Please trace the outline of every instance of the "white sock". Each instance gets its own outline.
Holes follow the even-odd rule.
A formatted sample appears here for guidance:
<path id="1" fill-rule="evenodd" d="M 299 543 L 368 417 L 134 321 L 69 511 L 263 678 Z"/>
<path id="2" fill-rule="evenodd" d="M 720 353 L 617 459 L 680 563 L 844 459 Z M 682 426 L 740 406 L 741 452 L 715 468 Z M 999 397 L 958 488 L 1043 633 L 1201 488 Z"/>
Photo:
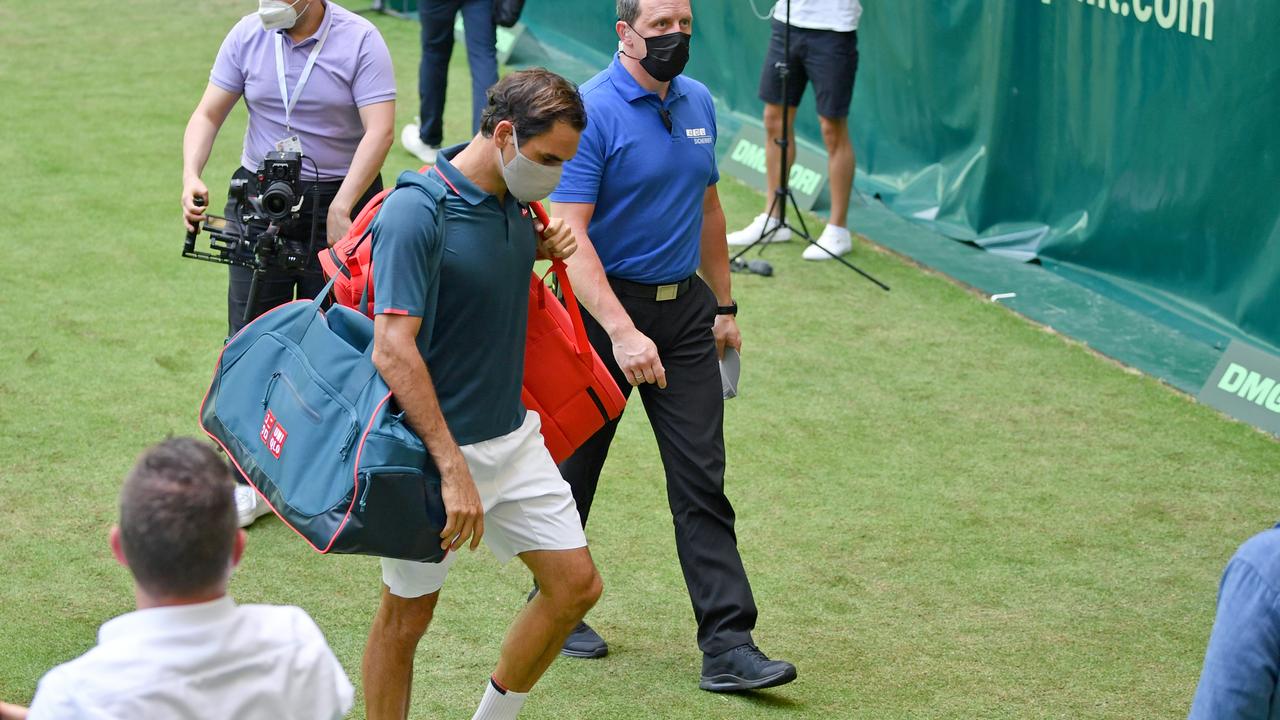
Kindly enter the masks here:
<path id="1" fill-rule="evenodd" d="M 478 708 L 471 720 L 515 720 L 529 693 L 521 693 L 501 689 L 491 677 Z"/>

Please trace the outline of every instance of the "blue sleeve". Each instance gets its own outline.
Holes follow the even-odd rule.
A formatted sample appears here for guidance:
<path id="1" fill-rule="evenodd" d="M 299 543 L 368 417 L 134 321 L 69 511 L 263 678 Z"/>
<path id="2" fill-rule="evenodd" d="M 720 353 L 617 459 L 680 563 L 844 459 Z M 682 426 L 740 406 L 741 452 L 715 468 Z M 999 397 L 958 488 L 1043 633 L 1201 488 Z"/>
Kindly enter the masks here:
<path id="1" fill-rule="evenodd" d="M 423 317 L 434 304 L 438 286 L 444 240 L 439 236 L 440 226 L 434 220 L 438 209 L 426 194 L 411 188 L 401 188 L 387 197 L 372 226 L 372 258 L 375 314 L 393 314 Z"/>
<path id="2" fill-rule="evenodd" d="M 1247 560 L 1236 557 L 1228 565 L 1221 582 L 1216 617 L 1209 641 L 1202 673 L 1189 716 L 1189 720 L 1240 720 L 1271 717 L 1277 688 L 1280 635 L 1277 619 L 1280 615 L 1276 592 Z"/>
<path id="3" fill-rule="evenodd" d="M 559 185 L 548 198 L 553 202 L 582 203 L 596 203 L 602 176 L 605 167 L 607 143 L 606 132 L 598 117 L 592 117 L 589 112 L 587 128 L 582 133 L 577 152 L 573 158 L 565 165 Z"/>
<path id="4" fill-rule="evenodd" d="M 717 184 L 720 178 L 720 174 L 718 168 L 718 163 L 714 162 L 714 149 L 715 145 L 718 141 L 718 135 L 719 131 L 714 102 L 708 91 L 705 96 L 705 100 L 708 114 L 711 120 L 708 126 L 711 130 L 713 135 L 713 164 L 711 176 L 707 184 L 708 187 L 712 186 Z"/>

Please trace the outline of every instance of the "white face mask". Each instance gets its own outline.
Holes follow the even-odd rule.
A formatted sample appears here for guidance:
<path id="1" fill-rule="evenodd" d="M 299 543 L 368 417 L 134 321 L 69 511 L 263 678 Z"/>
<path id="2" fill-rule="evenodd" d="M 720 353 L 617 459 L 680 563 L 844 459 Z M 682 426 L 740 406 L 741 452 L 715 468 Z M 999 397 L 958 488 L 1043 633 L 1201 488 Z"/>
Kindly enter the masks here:
<path id="1" fill-rule="evenodd" d="M 559 185 L 563 167 L 542 165 L 525 156 L 520 151 L 514 129 L 511 136 L 515 149 L 515 158 L 509 162 L 503 161 L 500 148 L 498 149 L 504 180 L 508 189 L 517 200 L 526 203 L 544 199 Z"/>
<path id="2" fill-rule="evenodd" d="M 301 15 L 294 7 L 303 0 L 296 0 L 292 3 L 281 0 L 259 0 L 259 8 L 257 12 L 265 30 L 269 31 L 290 29 L 294 26 Z"/>

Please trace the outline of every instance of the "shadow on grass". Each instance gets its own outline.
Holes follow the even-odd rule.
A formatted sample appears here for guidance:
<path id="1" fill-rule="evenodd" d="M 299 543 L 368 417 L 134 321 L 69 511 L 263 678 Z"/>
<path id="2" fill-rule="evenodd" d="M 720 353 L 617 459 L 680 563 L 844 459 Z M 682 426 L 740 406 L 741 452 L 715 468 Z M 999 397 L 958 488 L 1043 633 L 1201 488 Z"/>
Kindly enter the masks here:
<path id="1" fill-rule="evenodd" d="M 793 711 L 805 708 L 805 703 L 790 697 L 775 695 L 768 691 L 748 691 L 729 695 L 745 704 L 761 708 L 782 711 Z"/>

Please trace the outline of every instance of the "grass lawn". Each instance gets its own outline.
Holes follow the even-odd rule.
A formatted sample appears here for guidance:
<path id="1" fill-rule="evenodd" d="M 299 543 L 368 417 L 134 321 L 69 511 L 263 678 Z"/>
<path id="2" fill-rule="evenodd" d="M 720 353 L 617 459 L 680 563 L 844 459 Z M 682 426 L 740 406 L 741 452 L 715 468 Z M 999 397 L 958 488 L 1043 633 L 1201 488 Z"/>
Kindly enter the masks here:
<path id="1" fill-rule="evenodd" d="M 790 686 L 753 696 L 720 696 L 698 691 L 694 624 L 677 563 L 656 448 L 638 404 L 621 428 L 593 514 L 590 539 L 607 588 L 591 619 L 612 645 L 605 661 L 558 661 L 539 685 L 522 718 L 1164 718 L 1185 715 L 1196 682 L 1222 567 L 1238 543 L 1276 520 L 1278 444 L 1144 377 L 1137 376 L 897 258 L 859 244 L 854 259 L 895 289 L 885 294 L 834 263 L 804 263 L 795 244 L 770 250 L 776 277 L 734 277 L 746 343 L 741 396 L 727 404 L 728 488 L 739 514 L 739 542 L 761 610 L 757 639 L 766 652 L 797 662 L 801 677 Z M 197 434 L 195 415 L 225 329 L 225 269 L 180 259 L 180 141 L 222 37 L 250 1 L 15 2 L 0 3 L 0 245 L 9 268 L 0 295 L 0 699 L 26 703 L 43 671 L 90 648 L 99 623 L 132 608 L 129 577 L 111 560 L 105 543 L 121 477 L 143 447 L 169 434 Z M 500 567 L 484 549 L 457 564 L 418 657 L 413 717 L 469 717 L 529 580 L 518 562 Z M 316 556 L 274 517 L 251 528 L 249 551 L 231 586 L 238 601 L 298 604 L 314 615 L 357 685 L 363 641 L 378 597 L 379 570 L 373 558 Z M 417 113 L 417 24 L 377 17 L 398 66 L 401 125 Z M 246 119 L 241 105 L 223 130 L 205 179 L 220 207 Z M 465 139 L 470 115 L 465 64 L 453 66 L 446 138 Z M 758 213 L 761 197 L 728 179 L 721 188 L 732 227 Z M 416 163 L 397 146 L 386 161 L 386 180 Z"/>

